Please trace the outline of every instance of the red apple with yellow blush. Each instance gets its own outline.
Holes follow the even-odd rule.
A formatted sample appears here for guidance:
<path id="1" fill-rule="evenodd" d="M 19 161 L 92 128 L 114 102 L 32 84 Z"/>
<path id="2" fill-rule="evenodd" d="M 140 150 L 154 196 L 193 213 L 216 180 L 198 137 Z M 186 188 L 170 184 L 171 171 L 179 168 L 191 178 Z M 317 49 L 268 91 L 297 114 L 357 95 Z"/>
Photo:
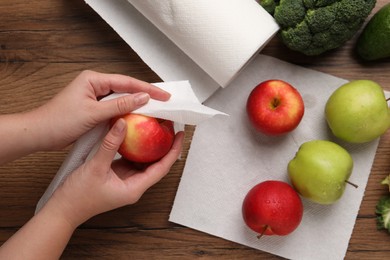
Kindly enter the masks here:
<path id="1" fill-rule="evenodd" d="M 115 122 L 119 118 L 123 118 L 127 124 L 127 130 L 125 138 L 118 151 L 124 158 L 130 161 L 138 163 L 150 163 L 158 160 L 168 153 L 172 146 L 175 136 L 173 122 L 169 120 L 158 119 L 153 117 L 138 114 L 130 113 L 114 119 Z"/>
<path id="2" fill-rule="evenodd" d="M 246 109 L 247 114 L 251 123 L 257 131 L 267 135 L 280 135 L 290 132 L 296 128 L 300 122 L 304 114 L 304 102 L 298 90 L 288 83 L 284 81 L 276 79 L 272 79 L 263 82 L 257 85 L 251 92 L 247 100 Z"/>

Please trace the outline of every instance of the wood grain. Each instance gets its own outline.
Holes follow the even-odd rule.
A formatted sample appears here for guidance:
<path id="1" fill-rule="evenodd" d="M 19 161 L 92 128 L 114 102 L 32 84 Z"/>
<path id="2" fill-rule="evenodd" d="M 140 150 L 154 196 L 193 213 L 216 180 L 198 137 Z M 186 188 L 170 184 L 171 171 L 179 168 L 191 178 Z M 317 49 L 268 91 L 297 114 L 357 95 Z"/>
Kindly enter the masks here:
<path id="1" fill-rule="evenodd" d="M 29 110 L 42 104 L 48 100 L 69 83 L 82 70 L 89 69 L 109 73 L 117 73 L 126 74 L 150 82 L 157 82 L 161 80 L 138 56 L 83 0 L 32 0 L 28 1 L 16 0 L 1 0 L 0 8 L 0 114 L 13 113 Z M 63 255 L 63 259 L 189 259 L 197 258 L 246 259 L 281 259 L 278 257 L 168 222 L 169 214 L 191 144 L 194 127 L 187 127 L 184 151 L 182 157 L 173 167 L 168 176 L 145 193 L 138 203 L 96 216 L 84 224 L 76 231 Z M 4 242 L 32 216 L 36 204 L 69 151 L 70 147 L 60 151 L 40 152 L 0 166 L 0 241 Z M 379 198 L 388 192 L 380 182 L 390 171 L 390 132 L 381 138 L 364 197 L 350 242 L 346 259 L 388 259 L 390 236 L 384 231 L 377 231 L 375 224 L 375 206 Z M 353 50 L 357 36 L 338 49 L 316 57 L 309 57 L 290 51 L 275 37 L 261 53 L 350 80 L 368 78 L 376 81 L 390 92 L 390 66 L 389 59 L 373 63 L 365 63 L 359 60 Z M 378 0 L 374 12 L 388 1 Z"/>

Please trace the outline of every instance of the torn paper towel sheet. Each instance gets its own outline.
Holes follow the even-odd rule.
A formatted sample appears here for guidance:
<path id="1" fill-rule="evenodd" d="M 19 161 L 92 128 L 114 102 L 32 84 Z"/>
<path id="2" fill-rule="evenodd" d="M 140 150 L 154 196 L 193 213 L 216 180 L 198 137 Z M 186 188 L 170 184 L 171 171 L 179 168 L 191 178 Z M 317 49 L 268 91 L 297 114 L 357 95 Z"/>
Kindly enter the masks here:
<path id="1" fill-rule="evenodd" d="M 156 83 L 153 84 L 171 93 L 171 97 L 167 102 L 163 102 L 152 99 L 144 106 L 132 112 L 146 115 L 173 121 L 177 124 L 186 125 L 196 125 L 216 115 L 226 115 L 226 114 L 203 105 L 198 101 L 188 81 Z M 96 150 L 96 147 L 108 131 L 109 127 L 109 122 L 104 122 L 82 136 L 75 144 L 42 197 L 39 201 L 36 208 L 36 213 L 40 210 L 48 200 L 59 185 L 64 181 L 67 176 L 87 160 L 92 152 Z M 119 94 L 113 93 L 100 101 L 103 102 L 108 99 L 112 99 L 125 94 Z"/>
<path id="2" fill-rule="evenodd" d="M 149 16 L 153 12 L 158 12 L 159 8 L 169 8 L 186 11 L 182 14 L 177 14 L 181 22 L 189 11 L 191 15 L 185 23 L 177 23 L 171 13 L 160 12 L 170 20 L 172 24 L 160 17 L 154 21 L 161 29 L 177 31 L 190 27 L 185 33 L 194 32 L 188 38 L 180 39 L 177 35 L 169 37 L 161 31 L 132 5 L 126 0 L 85 0 L 137 53 L 150 68 L 164 81 L 189 80 L 198 99 L 202 102 L 210 96 L 222 85 L 234 78 L 247 61 L 257 54 L 279 29 L 272 17 L 267 13 L 253 0 L 213 0 L 191 1 L 187 0 L 153 1 L 153 5 L 148 7 L 143 4 L 150 1 L 132 1 Z M 185 4 L 190 5 L 194 4 L 198 5 L 195 9 L 184 9 Z M 219 84 L 211 75 L 215 73 L 222 79 Z M 203 59 L 197 63 L 192 59 Z M 176 41 L 183 49 L 179 47 L 172 40 Z M 190 51 L 192 58 L 185 52 Z M 220 31 L 219 27 L 223 27 L 225 21 L 225 27 Z M 233 8 L 239 4 L 240 8 Z M 190 23 L 194 23 L 192 29 Z M 211 70 L 208 75 L 207 70 Z"/>
<path id="3" fill-rule="evenodd" d="M 230 86 L 217 92 L 204 103 L 208 106 L 227 113 L 230 117 L 219 117 L 197 126 L 169 220 L 197 230 L 290 259 L 317 259 L 342 259 L 345 255 L 365 189 L 379 140 L 365 144 L 355 145 L 338 142 L 329 132 L 324 116 L 324 108 L 327 99 L 335 89 L 346 82 L 346 80 L 297 66 L 266 56 L 258 56 L 240 75 Z M 287 181 L 287 163 L 291 160 L 302 143 L 314 139 L 323 139 L 336 141 L 346 148 L 351 153 L 355 164 L 350 180 L 358 185 L 357 189 L 348 185 L 343 196 L 335 205 L 323 206 L 304 200 L 304 213 L 302 223 L 293 233 L 285 237 L 273 236 L 264 236 L 259 240 L 256 233 L 246 227 L 241 214 L 242 201 L 247 192 L 257 183 L 271 179 Z M 253 88 L 262 81 L 276 78 L 289 82 L 299 90 L 305 102 L 305 114 L 298 128 L 288 135 L 277 137 L 268 137 L 254 132 L 248 121 L 245 110 L 246 99 Z"/>

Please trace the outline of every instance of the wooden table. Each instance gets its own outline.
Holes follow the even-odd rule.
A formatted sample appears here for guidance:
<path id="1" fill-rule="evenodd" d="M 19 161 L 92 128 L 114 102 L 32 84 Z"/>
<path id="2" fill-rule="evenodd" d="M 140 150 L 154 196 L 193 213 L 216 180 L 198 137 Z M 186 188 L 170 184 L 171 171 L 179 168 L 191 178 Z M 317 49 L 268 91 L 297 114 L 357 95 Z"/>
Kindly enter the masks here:
<path id="1" fill-rule="evenodd" d="M 81 0 L 1 0 L 0 8 L 0 113 L 10 113 L 24 111 L 41 105 L 70 82 L 82 70 L 89 69 L 109 73 L 123 73 L 150 82 L 162 81 L 114 31 L 88 6 Z M 87 258 L 102 259 L 181 259 L 201 257 L 209 258 L 248 259 L 279 259 L 278 257 L 168 222 L 168 218 L 190 146 L 194 127 L 187 127 L 183 159 L 175 164 L 168 176 L 145 193 L 141 200 L 136 204 L 105 213 L 95 217 L 84 224 L 75 232 L 63 255 L 63 259 L 83 259 Z M 69 151 L 69 147 L 61 151 L 39 152 L 0 167 L 0 239 L 3 243 L 32 216 L 37 202 Z M 376 231 L 375 206 L 379 198 L 387 192 L 386 187 L 379 183 L 390 171 L 390 130 L 381 139 L 364 197 L 349 246 L 346 259 L 389 259 L 389 250 L 390 236 L 384 231 Z M 276 38 L 261 52 L 281 59 L 347 79 L 372 79 L 381 84 L 386 90 L 390 90 L 390 66 L 389 59 L 373 63 L 361 63 L 353 52 L 356 38 L 352 39 L 343 47 L 317 57 L 307 57 L 290 51 Z M 375 12 L 388 1 L 378 0 Z"/>

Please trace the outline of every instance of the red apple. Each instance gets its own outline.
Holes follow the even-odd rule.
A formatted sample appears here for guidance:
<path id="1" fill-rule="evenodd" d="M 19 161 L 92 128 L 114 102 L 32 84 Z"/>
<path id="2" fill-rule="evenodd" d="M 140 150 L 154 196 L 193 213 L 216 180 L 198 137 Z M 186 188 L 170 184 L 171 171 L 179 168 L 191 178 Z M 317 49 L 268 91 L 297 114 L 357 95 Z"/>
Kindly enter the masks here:
<path id="1" fill-rule="evenodd" d="M 259 237 L 263 235 L 278 235 L 282 236 L 287 235 L 294 231 L 299 225 L 302 219 L 303 211 L 303 205 L 298 194 L 288 183 L 282 181 L 270 180 L 259 183 L 254 186 L 247 194 L 243 202 L 242 209 L 243 219 L 248 227 L 259 234 Z"/>
<path id="2" fill-rule="evenodd" d="M 246 108 L 247 114 L 252 125 L 259 131 L 268 135 L 278 135 L 287 133 L 295 129 L 302 119 L 304 112 L 304 102 L 299 92 L 295 88 L 285 81 L 273 79 L 265 81 L 256 86 L 251 92 L 247 100 Z"/>
<path id="3" fill-rule="evenodd" d="M 140 163 L 150 163 L 158 160 L 168 153 L 173 143 L 175 134 L 174 132 L 173 121 L 158 119 L 151 117 L 132 113 L 121 116 L 127 123 L 127 132 L 125 138 L 118 151 L 123 157 L 130 161 Z"/>

